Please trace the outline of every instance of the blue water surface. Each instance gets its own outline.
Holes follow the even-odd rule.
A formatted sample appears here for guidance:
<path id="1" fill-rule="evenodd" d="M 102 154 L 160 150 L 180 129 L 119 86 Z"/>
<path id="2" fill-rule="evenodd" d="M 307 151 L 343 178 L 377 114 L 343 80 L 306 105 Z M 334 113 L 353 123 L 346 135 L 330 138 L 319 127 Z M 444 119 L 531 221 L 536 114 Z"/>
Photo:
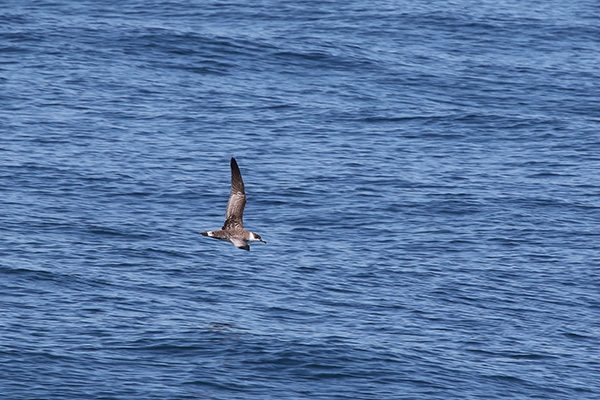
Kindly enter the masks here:
<path id="1" fill-rule="evenodd" d="M 600 387 L 600 4 L 592 0 L 345 1 L 108 1 L 31 0 L 3 2 L 0 13 L 0 394 L 8 400 L 53 399 L 312 399 L 387 400 L 408 399 L 599 399 Z M 244 177 L 248 198 L 244 223 L 269 243 L 253 245 L 249 253 L 198 234 L 222 226 L 229 190 L 229 158 L 236 157 Z"/>

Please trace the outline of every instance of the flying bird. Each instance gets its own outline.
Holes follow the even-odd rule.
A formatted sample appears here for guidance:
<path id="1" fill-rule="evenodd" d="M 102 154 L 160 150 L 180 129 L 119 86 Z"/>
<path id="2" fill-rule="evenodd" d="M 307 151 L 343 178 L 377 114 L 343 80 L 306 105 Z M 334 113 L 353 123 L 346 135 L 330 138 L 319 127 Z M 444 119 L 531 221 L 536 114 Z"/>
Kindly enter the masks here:
<path id="1" fill-rule="evenodd" d="M 226 210 L 226 219 L 222 228 L 218 230 L 212 231 L 201 232 L 201 235 L 214 238 L 219 240 L 231 242 L 235 247 L 249 251 L 250 249 L 249 243 L 256 242 L 260 242 L 267 243 L 258 234 L 249 231 L 244 228 L 242 219 L 246 201 L 246 196 L 241 173 L 235 158 L 231 157 L 231 191 Z"/>

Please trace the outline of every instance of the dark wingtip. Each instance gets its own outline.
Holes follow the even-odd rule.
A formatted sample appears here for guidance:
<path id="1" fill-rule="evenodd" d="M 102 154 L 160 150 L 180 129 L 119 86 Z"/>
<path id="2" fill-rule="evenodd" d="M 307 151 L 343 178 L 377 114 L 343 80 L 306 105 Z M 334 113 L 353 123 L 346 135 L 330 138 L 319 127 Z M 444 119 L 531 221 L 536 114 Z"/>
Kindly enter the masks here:
<path id="1" fill-rule="evenodd" d="M 231 160 L 230 164 L 232 171 L 239 171 L 239 167 L 235 158 L 232 157 Z"/>
<path id="2" fill-rule="evenodd" d="M 232 190 L 234 190 L 241 193 L 245 193 L 243 181 L 239 167 L 235 159 L 232 156 L 231 160 L 231 164 Z"/>

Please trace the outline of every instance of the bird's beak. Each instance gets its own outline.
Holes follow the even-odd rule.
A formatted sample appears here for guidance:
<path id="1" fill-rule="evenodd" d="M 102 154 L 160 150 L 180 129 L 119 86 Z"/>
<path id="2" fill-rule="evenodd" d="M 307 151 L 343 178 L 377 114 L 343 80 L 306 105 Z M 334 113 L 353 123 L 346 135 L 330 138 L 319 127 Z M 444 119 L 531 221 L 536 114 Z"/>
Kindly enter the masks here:
<path id="1" fill-rule="evenodd" d="M 260 241 L 266 244 L 267 242 L 266 241 L 261 239 Z"/>

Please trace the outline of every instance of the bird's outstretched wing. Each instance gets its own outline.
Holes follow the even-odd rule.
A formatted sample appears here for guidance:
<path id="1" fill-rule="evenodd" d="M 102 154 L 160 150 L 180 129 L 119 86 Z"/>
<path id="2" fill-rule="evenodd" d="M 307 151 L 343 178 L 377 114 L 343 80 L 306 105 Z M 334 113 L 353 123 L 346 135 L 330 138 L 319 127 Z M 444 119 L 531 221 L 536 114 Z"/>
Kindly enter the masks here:
<path id="1" fill-rule="evenodd" d="M 246 198 L 244 186 L 241 173 L 235 159 L 231 157 L 231 191 L 226 210 L 226 220 L 222 229 L 243 228 L 243 213 L 246 202 Z"/>

